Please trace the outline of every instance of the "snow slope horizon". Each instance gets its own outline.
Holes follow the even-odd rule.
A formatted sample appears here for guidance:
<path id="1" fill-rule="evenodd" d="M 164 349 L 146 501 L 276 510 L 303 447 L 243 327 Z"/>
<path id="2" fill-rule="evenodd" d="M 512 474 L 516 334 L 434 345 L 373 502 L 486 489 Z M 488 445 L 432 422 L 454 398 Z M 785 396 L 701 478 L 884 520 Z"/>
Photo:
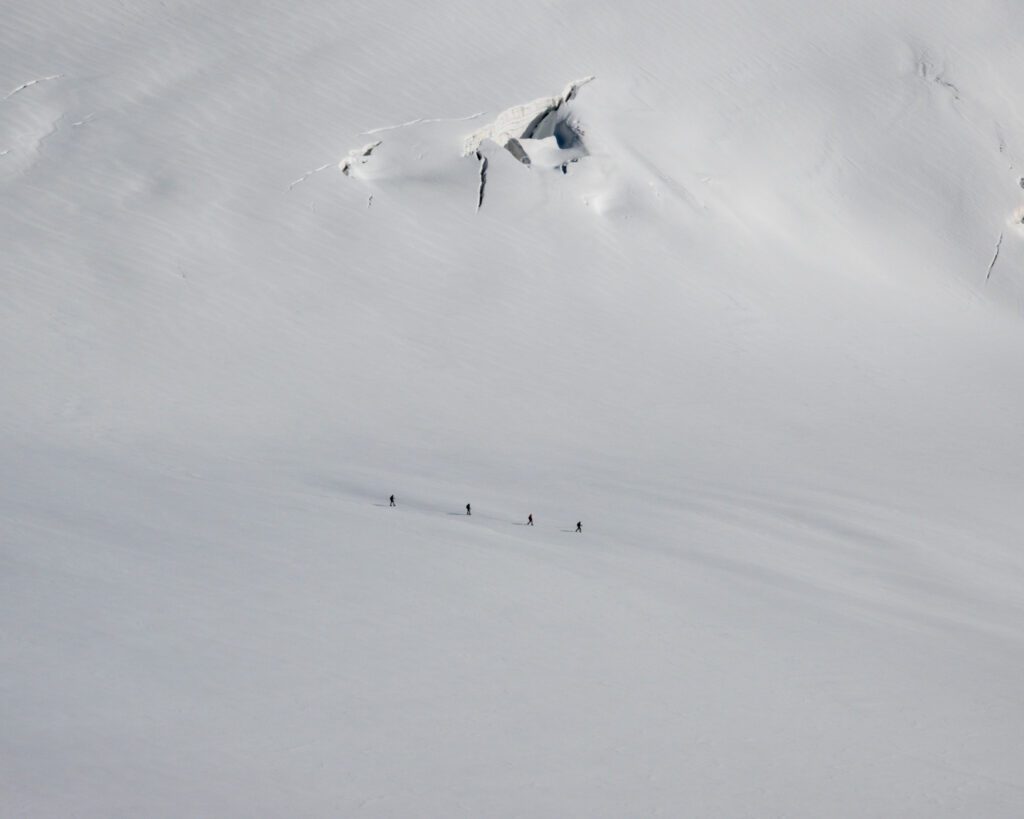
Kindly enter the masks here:
<path id="1" fill-rule="evenodd" d="M 0 42 L 0 205 L 4 253 L 0 317 L 3 612 L 0 803 L 20 815 L 143 813 L 423 815 L 1019 815 L 1024 767 L 1020 677 L 1024 454 L 1023 116 L 1014 90 L 1024 25 L 1006 1 L 974 5 L 759 3 L 446 4 L 444 8 L 305 0 L 285 8 L 272 3 L 11 4 Z M 596 74 L 571 103 L 587 152 L 565 172 L 521 163 L 486 141 L 486 198 L 479 210 L 480 163 L 462 156 L 464 140 L 504 110 Z M 398 513 L 373 505 L 397 492 Z M 584 519 L 582 542 L 561 531 Z M 535 513 L 537 531 L 512 526 Z M 453 516 L 471 500 L 473 520 Z"/>

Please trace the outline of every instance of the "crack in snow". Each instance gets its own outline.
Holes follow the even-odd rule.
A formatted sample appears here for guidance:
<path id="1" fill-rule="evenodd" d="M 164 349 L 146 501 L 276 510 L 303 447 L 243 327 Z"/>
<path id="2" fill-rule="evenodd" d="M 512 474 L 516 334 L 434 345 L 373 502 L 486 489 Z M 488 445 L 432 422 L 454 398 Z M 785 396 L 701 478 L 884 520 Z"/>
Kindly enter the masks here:
<path id="1" fill-rule="evenodd" d="M 481 152 L 477 151 L 476 156 L 480 163 L 479 170 L 480 183 L 479 184 L 478 194 L 477 211 L 482 207 L 487 179 L 488 159 Z"/>
<path id="2" fill-rule="evenodd" d="M 941 71 L 936 71 L 935 67 L 929 58 L 929 54 L 925 53 L 918 59 L 918 74 L 924 79 L 935 83 L 950 91 L 952 94 L 954 101 L 960 101 L 961 97 L 961 93 L 959 87 L 954 83 L 945 78 L 945 68 Z"/>
<path id="3" fill-rule="evenodd" d="M 48 142 L 53 137 L 61 130 L 61 122 L 65 119 L 65 115 L 61 114 L 53 123 L 51 129 L 37 140 L 35 147 L 36 151 L 41 154 L 44 143 Z"/>
<path id="4" fill-rule="evenodd" d="M 360 135 L 371 135 L 387 131 L 395 130 L 416 125 L 443 122 L 459 122 L 472 120 L 483 116 L 486 112 L 482 111 L 467 116 L 450 118 L 419 118 L 393 125 L 384 126 L 360 132 Z"/>
<path id="5" fill-rule="evenodd" d="M 4 100 L 8 100 L 20 92 L 37 84 L 62 78 L 64 74 L 59 74 L 55 75 L 51 75 L 31 80 L 24 83 L 14 89 L 4 97 Z"/>
<path id="6" fill-rule="evenodd" d="M 961 100 L 959 88 L 953 83 L 944 79 L 941 75 L 934 77 L 935 82 L 953 92 L 953 99 L 957 101 Z"/>
<path id="7" fill-rule="evenodd" d="M 987 271 L 986 282 L 990 279 L 994 268 L 999 256 L 1003 239 L 1003 234 L 1002 231 L 999 235 L 996 245 L 994 254 Z"/>
<path id="8" fill-rule="evenodd" d="M 289 185 L 288 189 L 291 190 L 297 185 L 304 181 L 315 174 L 326 169 L 334 163 L 329 162 L 308 172 L 307 172 L 297 179 L 295 180 Z"/>

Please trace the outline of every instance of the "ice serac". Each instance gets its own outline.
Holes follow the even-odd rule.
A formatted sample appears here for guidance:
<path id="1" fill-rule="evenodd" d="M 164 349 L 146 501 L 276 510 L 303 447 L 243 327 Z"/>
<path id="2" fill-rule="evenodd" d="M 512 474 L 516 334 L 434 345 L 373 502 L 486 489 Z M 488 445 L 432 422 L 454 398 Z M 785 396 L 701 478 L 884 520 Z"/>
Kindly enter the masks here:
<path id="1" fill-rule="evenodd" d="M 483 142 L 489 140 L 506 149 L 518 160 L 524 164 L 530 164 L 530 157 L 522 144 L 522 140 L 536 139 L 553 134 L 564 105 L 575 98 L 580 88 L 596 78 L 588 76 L 569 83 L 558 96 L 540 98 L 524 104 L 511 107 L 501 112 L 494 121 L 472 133 L 464 141 L 463 156 L 471 156 L 478 152 Z"/>

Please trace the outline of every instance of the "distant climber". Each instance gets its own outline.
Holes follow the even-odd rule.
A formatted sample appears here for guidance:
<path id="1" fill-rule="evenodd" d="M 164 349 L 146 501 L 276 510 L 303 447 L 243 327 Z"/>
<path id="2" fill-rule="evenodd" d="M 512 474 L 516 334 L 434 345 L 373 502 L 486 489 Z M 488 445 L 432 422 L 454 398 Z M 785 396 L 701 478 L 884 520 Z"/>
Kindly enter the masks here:
<path id="1" fill-rule="evenodd" d="M 396 505 L 395 498 L 395 494 L 391 494 L 389 500 L 389 506 L 391 507 L 395 507 Z"/>
<path id="2" fill-rule="evenodd" d="M 467 515 L 471 515 L 471 504 L 467 503 L 466 506 L 466 513 Z"/>
<path id="3" fill-rule="evenodd" d="M 578 533 L 582 533 L 582 525 L 581 521 L 578 521 L 576 526 L 576 530 L 574 530 Z"/>
<path id="4" fill-rule="evenodd" d="M 528 515 L 528 520 L 527 525 L 529 526 L 533 526 L 534 524 L 532 513 Z"/>

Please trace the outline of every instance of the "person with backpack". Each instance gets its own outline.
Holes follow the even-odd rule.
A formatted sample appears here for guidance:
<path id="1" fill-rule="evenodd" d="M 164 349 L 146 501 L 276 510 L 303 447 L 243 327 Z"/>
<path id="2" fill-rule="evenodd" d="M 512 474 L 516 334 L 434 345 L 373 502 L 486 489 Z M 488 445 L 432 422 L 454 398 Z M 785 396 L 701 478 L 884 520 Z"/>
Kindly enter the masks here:
<path id="1" fill-rule="evenodd" d="M 389 502 L 390 500 L 389 506 L 392 507 L 396 507 L 395 496 L 396 495 L 392 494 L 390 496 Z"/>
<path id="2" fill-rule="evenodd" d="M 581 521 L 578 521 L 576 526 L 576 530 L 574 530 L 578 533 L 582 533 L 582 525 Z"/>
<path id="3" fill-rule="evenodd" d="M 467 503 L 466 506 L 466 512 L 467 516 L 472 514 L 471 513 L 471 504 Z"/>
<path id="4" fill-rule="evenodd" d="M 534 523 L 532 513 L 528 515 L 528 520 L 527 525 L 530 526 L 534 526 Z"/>

